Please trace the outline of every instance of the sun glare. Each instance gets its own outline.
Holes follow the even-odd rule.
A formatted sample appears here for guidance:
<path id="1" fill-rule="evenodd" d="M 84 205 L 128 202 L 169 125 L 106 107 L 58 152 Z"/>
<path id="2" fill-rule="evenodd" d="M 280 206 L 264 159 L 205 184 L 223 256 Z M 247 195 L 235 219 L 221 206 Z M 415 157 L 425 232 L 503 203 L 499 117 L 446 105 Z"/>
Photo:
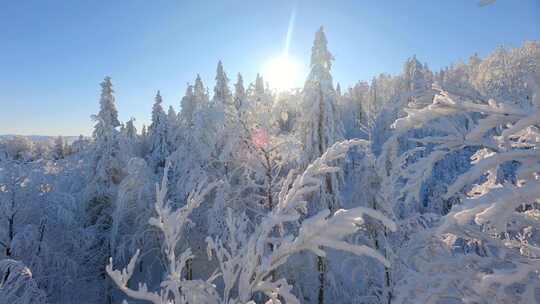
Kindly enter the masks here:
<path id="1" fill-rule="evenodd" d="M 263 76 L 265 80 L 269 83 L 270 87 L 280 90 L 286 90 L 294 87 L 300 85 L 301 69 L 300 64 L 289 56 L 283 55 L 282 56 L 271 59 L 273 60 L 268 61 L 264 68 Z"/>

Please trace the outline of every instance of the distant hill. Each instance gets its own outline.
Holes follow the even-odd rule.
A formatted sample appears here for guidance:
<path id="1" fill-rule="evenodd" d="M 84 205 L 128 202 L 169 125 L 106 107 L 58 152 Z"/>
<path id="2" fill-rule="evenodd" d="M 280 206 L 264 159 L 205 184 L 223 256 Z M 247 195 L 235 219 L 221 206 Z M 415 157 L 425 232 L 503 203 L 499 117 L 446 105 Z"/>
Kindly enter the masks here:
<path id="1" fill-rule="evenodd" d="M 0 141 L 3 140 L 10 139 L 16 136 L 21 136 L 29 139 L 30 141 L 35 142 L 45 142 L 54 140 L 57 136 L 36 135 L 22 135 L 6 134 L 4 135 L 0 135 Z M 63 136 L 64 140 L 68 142 L 69 143 L 71 143 L 79 137 L 77 136 Z"/>

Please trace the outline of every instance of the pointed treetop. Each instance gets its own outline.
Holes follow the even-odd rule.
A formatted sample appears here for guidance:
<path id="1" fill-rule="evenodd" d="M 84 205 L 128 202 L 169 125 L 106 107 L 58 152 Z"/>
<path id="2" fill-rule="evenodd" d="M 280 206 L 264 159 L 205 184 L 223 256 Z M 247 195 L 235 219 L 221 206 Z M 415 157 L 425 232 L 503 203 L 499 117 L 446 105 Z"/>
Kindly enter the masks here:
<path id="1" fill-rule="evenodd" d="M 202 80 L 199 74 L 197 73 L 195 81 L 195 86 L 199 85 L 201 86 L 203 85 Z"/>
<path id="2" fill-rule="evenodd" d="M 243 78 L 241 74 L 239 72 L 237 76 L 237 81 L 235 85 L 234 103 L 237 110 L 243 107 L 243 105 L 246 94 L 243 82 Z"/>
<path id="3" fill-rule="evenodd" d="M 174 117 L 172 116 L 176 117 L 176 113 L 172 105 L 169 105 L 168 112 L 168 116 L 170 117 Z"/>
<path id="4" fill-rule="evenodd" d="M 256 79 L 255 82 L 255 91 L 256 93 L 261 95 L 264 94 L 265 90 L 263 77 L 259 74 L 257 73 Z"/>
<path id="5" fill-rule="evenodd" d="M 341 89 L 341 88 L 339 83 L 337 83 L 336 88 L 336 93 L 339 98 L 342 94 Z"/>
<path id="6" fill-rule="evenodd" d="M 334 59 L 333 55 L 328 51 L 327 46 L 327 40 L 325 35 L 323 26 L 322 25 L 315 35 L 314 43 L 312 48 L 311 63 L 311 67 L 314 68 L 317 66 L 321 67 L 328 71 L 331 71 L 332 62 Z"/>
<path id="7" fill-rule="evenodd" d="M 223 68 L 222 62 L 220 60 L 218 63 L 215 81 L 216 79 L 216 84 L 214 90 L 214 98 L 222 101 L 222 102 L 226 101 L 226 100 L 230 94 L 228 86 L 228 82 L 229 80 Z"/>
<path id="8" fill-rule="evenodd" d="M 114 92 L 112 82 L 110 77 L 106 76 L 100 84 L 102 89 L 100 99 L 100 110 L 97 116 L 99 120 L 106 126 L 104 127 L 110 127 L 114 128 L 120 125 L 118 118 L 118 114 L 115 103 L 115 98 L 113 94 Z"/>
<path id="9" fill-rule="evenodd" d="M 224 73 L 223 65 L 221 60 L 218 60 L 217 71 L 217 77 L 220 77 L 218 76 Z"/>
<path id="10" fill-rule="evenodd" d="M 147 134 L 147 128 L 145 124 L 143 124 L 142 127 L 141 134 L 142 136 L 146 136 Z"/>
<path id="11" fill-rule="evenodd" d="M 128 138 L 135 138 L 137 134 L 137 131 L 134 125 L 135 118 L 132 117 L 131 119 L 126 122 L 126 134 Z"/>
<path id="12" fill-rule="evenodd" d="M 189 98 L 193 97 L 194 93 L 194 89 L 193 91 L 194 86 L 188 83 L 187 84 L 185 95 L 185 97 Z"/>
<path id="13" fill-rule="evenodd" d="M 150 127 L 150 129 L 155 129 L 156 125 L 160 123 L 160 121 L 165 120 L 161 118 L 161 117 L 165 115 L 165 113 L 161 104 L 162 104 L 162 98 L 160 94 L 160 93 L 159 89 L 155 97 L 155 102 L 152 109 L 152 123 Z"/>
<path id="14" fill-rule="evenodd" d="M 224 70 L 223 65 L 221 61 L 221 59 L 218 63 L 216 71 L 216 81 L 221 82 L 219 81 L 224 81 L 224 80 L 228 81 L 228 79 Z"/>
<path id="15" fill-rule="evenodd" d="M 473 53 L 475 54 L 469 58 L 469 63 L 474 66 L 474 65 L 478 65 L 482 60 L 481 59 L 478 55 L 477 53 Z"/>
<path id="16" fill-rule="evenodd" d="M 405 66 L 405 72 L 408 73 L 423 67 L 423 66 L 420 61 L 416 58 L 416 55 L 414 55 L 406 61 Z"/>
<path id="17" fill-rule="evenodd" d="M 194 86 L 188 83 L 187 86 L 185 95 L 181 101 L 181 110 L 179 114 L 180 119 L 189 124 L 191 124 L 193 116 L 197 106 L 196 104 L 196 100 L 194 92 Z M 200 89 L 198 90 L 203 90 L 201 82 L 199 77 L 197 77 L 196 86 L 199 81 L 199 85 Z"/>
<path id="18" fill-rule="evenodd" d="M 243 82 L 243 78 L 241 74 L 239 72 L 237 76 L 237 81 L 235 85 L 235 95 L 236 97 L 240 97 L 245 95 L 245 90 Z"/>
<path id="19" fill-rule="evenodd" d="M 103 90 L 105 91 L 105 90 L 112 93 L 115 92 L 112 89 L 112 80 L 110 76 L 106 76 L 102 82 L 100 84 Z"/>
<path id="20" fill-rule="evenodd" d="M 178 120 L 178 116 L 172 105 L 169 105 L 168 111 L 167 114 L 167 118 L 169 123 L 172 126 L 176 125 L 176 123 Z"/>
<path id="21" fill-rule="evenodd" d="M 195 95 L 200 97 L 206 94 L 206 90 L 203 83 L 201 78 L 199 74 L 197 74 L 197 78 L 196 76 L 194 87 L 193 87 Z"/>

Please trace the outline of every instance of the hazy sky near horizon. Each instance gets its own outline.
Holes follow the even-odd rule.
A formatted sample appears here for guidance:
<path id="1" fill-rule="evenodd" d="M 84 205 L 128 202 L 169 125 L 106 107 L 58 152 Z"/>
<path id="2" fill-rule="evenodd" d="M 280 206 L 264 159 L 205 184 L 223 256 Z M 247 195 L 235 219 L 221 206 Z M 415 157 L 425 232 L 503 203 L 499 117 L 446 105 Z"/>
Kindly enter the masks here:
<path id="1" fill-rule="evenodd" d="M 383 72 L 395 74 L 400 72 L 406 58 L 414 55 L 435 70 L 466 58 L 475 53 L 484 56 L 500 45 L 512 47 L 521 46 L 525 40 L 540 40 L 540 0 L 497 0 L 494 4 L 480 7 L 477 0 L 364 1 L 360 0 L 312 1 L 197 0 L 193 1 L 94 0 L 90 1 L 24 0 L 16 1 L 0 0 L 0 134 L 89 135 L 94 124 L 89 116 L 98 112 L 99 84 L 105 75 L 111 76 L 115 86 L 117 105 L 122 122 L 134 116 L 138 125 L 149 122 L 155 91 L 160 89 L 166 105 L 173 105 L 177 111 L 188 82 L 192 82 L 198 72 L 212 92 L 217 61 L 221 59 L 233 85 L 238 71 L 243 74 L 245 82 L 251 82 L 264 65 L 283 51 L 291 14 L 295 12 L 289 53 L 307 69 L 314 32 L 324 24 L 330 48 L 336 59 L 333 70 L 334 79 L 345 87 Z"/>

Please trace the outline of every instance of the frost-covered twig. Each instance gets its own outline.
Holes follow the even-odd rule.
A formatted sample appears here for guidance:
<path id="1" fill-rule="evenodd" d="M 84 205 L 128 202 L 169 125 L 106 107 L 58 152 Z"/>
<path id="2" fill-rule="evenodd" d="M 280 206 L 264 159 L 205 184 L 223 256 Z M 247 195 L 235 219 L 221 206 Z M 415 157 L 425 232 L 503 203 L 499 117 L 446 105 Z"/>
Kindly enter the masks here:
<path id="1" fill-rule="evenodd" d="M 220 263 L 228 266 L 222 268 L 226 286 L 234 285 L 237 279 L 238 299 L 241 303 L 249 301 L 256 292 L 263 292 L 272 298 L 279 295 L 288 303 L 300 303 L 290 292 L 290 288 L 283 279 L 273 282 L 270 273 L 285 263 L 290 256 L 302 251 L 311 251 L 319 256 L 325 256 L 324 247 L 347 251 L 359 255 L 366 255 L 375 258 L 384 264 L 389 265 L 388 261 L 380 254 L 367 246 L 351 244 L 343 241 L 345 237 L 357 232 L 363 222 L 362 215 L 367 215 L 379 220 L 391 230 L 395 231 L 396 227 L 393 222 L 377 211 L 360 207 L 349 210 L 339 210 L 332 215 L 329 210 L 324 210 L 302 222 L 296 235 L 292 233 L 287 233 L 281 229 L 280 236 L 275 236 L 271 233 L 277 228 L 282 228 L 285 223 L 299 220 L 302 212 L 306 211 L 306 197 L 319 189 L 321 181 L 325 174 L 335 172 L 339 169 L 330 163 L 343 157 L 351 147 L 366 143 L 359 140 L 352 140 L 337 143 L 311 164 L 307 168 L 303 173 L 294 178 L 294 173 L 290 173 L 279 194 L 279 201 L 276 208 L 267 214 L 255 228 L 248 238 L 243 238 L 245 245 L 240 247 L 230 246 L 220 240 L 209 240 L 209 250 L 216 255 Z M 267 250 L 267 243 L 273 244 L 273 251 Z M 241 230 L 234 230 L 237 234 L 248 233 Z"/>
<path id="2" fill-rule="evenodd" d="M 127 267 L 121 271 L 117 270 L 113 270 L 112 257 L 106 268 L 106 271 L 116 284 L 125 294 L 134 299 L 145 300 L 157 304 L 174 302 L 175 303 L 185 303 L 186 299 L 194 297 L 198 297 L 197 293 L 204 294 L 210 296 L 215 293 L 212 286 L 200 281 L 189 282 L 183 279 L 181 275 L 187 260 L 193 257 L 188 247 L 177 259 L 176 252 L 176 246 L 182 239 L 185 226 L 190 223 L 189 216 L 195 208 L 199 207 L 205 197 L 211 190 L 217 186 L 217 182 L 206 184 L 206 182 L 200 183 L 193 192 L 188 195 L 186 205 L 178 209 L 174 210 L 167 198 L 168 171 L 171 163 L 167 163 L 161 183 L 161 185 L 156 185 L 156 199 L 155 208 L 157 217 L 153 217 L 149 220 L 149 224 L 158 228 L 164 234 L 164 249 L 167 259 L 168 267 L 166 280 L 161 283 L 161 289 L 159 293 L 149 291 L 145 283 L 139 284 L 137 291 L 127 287 L 128 283 L 132 276 L 139 254 L 139 249 L 131 259 Z"/>
<path id="3" fill-rule="evenodd" d="M 458 195 L 465 197 L 460 204 L 454 204 L 436 231 L 440 234 L 450 232 L 460 235 L 474 235 L 475 238 L 487 240 L 492 236 L 504 237 L 505 241 L 498 242 L 504 247 L 499 251 L 510 252 L 516 269 L 506 270 L 497 270 L 492 274 L 481 276 L 481 282 L 477 291 L 484 294 L 494 290 L 499 291 L 510 285 L 528 280 L 530 272 L 538 272 L 538 262 L 533 253 L 538 244 L 530 244 L 524 235 L 518 242 L 512 234 L 508 232 L 509 228 L 519 231 L 523 229 L 531 231 L 533 226 L 538 229 L 540 222 L 534 217 L 527 217 L 527 209 L 537 210 L 540 199 L 540 132 L 537 126 L 540 122 L 540 109 L 538 104 L 524 105 L 513 103 L 490 100 L 486 103 L 473 101 L 463 96 L 457 96 L 441 90 L 430 105 L 420 109 L 407 109 L 407 116 L 396 121 L 393 125 L 401 132 L 460 117 L 465 117 L 468 125 L 458 132 L 448 129 L 443 136 L 425 137 L 417 141 L 424 145 L 432 145 L 432 152 L 417 161 L 394 170 L 400 170 L 395 179 L 402 178 L 406 180 L 403 194 L 418 200 L 421 187 L 437 161 L 441 160 L 449 154 L 467 148 L 477 149 L 471 160 L 472 167 L 462 174 L 448 187 L 442 198 L 449 199 Z M 500 180 L 498 173 L 503 166 L 512 163 L 517 165 L 513 175 L 513 180 Z M 472 188 L 467 194 L 459 192 Z M 535 96 L 540 96 L 538 89 Z"/>

